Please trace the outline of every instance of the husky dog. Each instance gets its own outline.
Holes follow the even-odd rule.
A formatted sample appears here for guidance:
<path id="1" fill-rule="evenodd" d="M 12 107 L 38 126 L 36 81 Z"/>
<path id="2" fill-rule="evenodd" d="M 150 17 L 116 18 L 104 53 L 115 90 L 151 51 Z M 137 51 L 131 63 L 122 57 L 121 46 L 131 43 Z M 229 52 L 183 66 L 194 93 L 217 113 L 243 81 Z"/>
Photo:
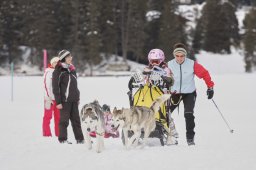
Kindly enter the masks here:
<path id="1" fill-rule="evenodd" d="M 102 109 L 97 100 L 94 101 L 94 102 L 84 105 L 81 111 L 80 116 L 81 120 L 82 128 L 85 133 L 85 142 L 87 143 L 88 147 L 88 149 L 92 149 L 92 143 L 91 138 L 89 134 L 90 132 L 95 131 L 96 133 L 96 141 L 97 139 L 96 148 L 96 152 L 100 153 L 104 148 L 104 134 L 105 130 L 104 126 L 104 117 Z"/>
<path id="2" fill-rule="evenodd" d="M 120 127 L 121 128 L 123 129 L 125 144 L 125 146 L 128 150 L 133 144 L 135 148 L 138 144 L 138 141 L 141 135 L 141 130 L 144 129 L 144 133 L 143 144 L 144 145 L 151 132 L 155 129 L 156 126 L 155 115 L 158 111 L 160 106 L 167 100 L 169 99 L 171 95 L 169 94 L 164 94 L 155 100 L 149 108 L 144 106 L 135 106 L 128 109 L 124 108 L 120 110 L 114 109 L 112 115 L 113 113 L 113 118 L 112 127 L 116 129 L 117 131 Z M 134 133 L 128 141 L 128 130 L 132 130 Z"/>

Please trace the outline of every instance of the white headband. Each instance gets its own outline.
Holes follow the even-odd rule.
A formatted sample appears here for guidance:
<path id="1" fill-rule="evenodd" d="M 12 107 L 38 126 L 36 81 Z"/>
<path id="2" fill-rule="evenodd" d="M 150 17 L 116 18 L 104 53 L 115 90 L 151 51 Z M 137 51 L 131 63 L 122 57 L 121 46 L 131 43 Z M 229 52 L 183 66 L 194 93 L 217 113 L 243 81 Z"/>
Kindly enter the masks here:
<path id="1" fill-rule="evenodd" d="M 183 48 L 176 48 L 175 50 L 174 48 L 173 54 L 175 57 L 176 53 L 180 53 L 184 54 L 185 58 L 187 55 L 187 51 Z"/>

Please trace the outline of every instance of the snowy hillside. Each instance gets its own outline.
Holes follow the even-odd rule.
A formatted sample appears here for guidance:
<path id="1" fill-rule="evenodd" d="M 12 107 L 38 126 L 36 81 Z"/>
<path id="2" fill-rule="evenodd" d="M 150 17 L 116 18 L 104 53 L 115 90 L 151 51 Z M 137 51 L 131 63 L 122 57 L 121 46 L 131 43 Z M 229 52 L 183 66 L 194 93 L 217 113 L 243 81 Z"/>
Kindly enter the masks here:
<path id="1" fill-rule="evenodd" d="M 238 51 L 233 50 L 232 54 L 224 55 L 209 53 L 202 51 L 198 54 L 196 56 L 198 62 L 202 64 L 213 74 L 241 74 L 245 72 L 245 65 L 243 57 Z"/>
<path id="2" fill-rule="evenodd" d="M 234 134 L 229 133 L 228 129 L 211 101 L 206 99 L 206 86 L 202 81 L 197 79 L 196 83 L 198 96 L 195 110 L 196 124 L 196 146 L 192 147 L 187 147 L 185 136 L 185 120 L 184 120 L 182 104 L 181 105 L 179 115 L 176 110 L 173 115 L 180 137 L 178 146 L 168 146 L 162 147 L 156 141 L 143 149 L 134 149 L 127 151 L 123 147 L 120 139 L 105 139 L 105 145 L 106 149 L 102 153 L 98 154 L 93 150 L 88 151 L 84 145 L 63 145 L 59 144 L 56 137 L 48 138 L 42 137 L 43 99 L 43 82 L 42 77 L 14 77 L 14 102 L 10 102 L 11 84 L 11 78 L 8 76 L 0 77 L 1 86 L 0 104 L 1 114 L 0 125 L 1 132 L 0 149 L 0 170 L 44 170 L 48 169 L 61 170 L 79 170 L 83 169 L 98 170 L 106 169 L 117 170 L 129 170 L 134 169 L 143 170 L 153 170 L 157 169 L 166 170 L 239 170 L 243 169 L 250 170 L 256 169 L 256 136 L 254 132 L 256 128 L 256 115 L 254 110 L 255 100 L 253 99 L 256 94 L 255 86 L 256 80 L 256 74 L 247 74 L 243 73 L 243 63 L 241 57 L 233 55 L 221 56 L 202 53 L 197 56 L 199 62 L 206 66 L 211 73 L 216 86 L 214 99 L 230 125 L 235 130 Z M 128 107 L 127 84 L 129 77 L 90 77 L 84 78 L 80 77 L 78 81 L 81 94 L 81 108 L 83 104 L 90 102 L 97 98 L 101 104 L 105 103 L 110 105 L 112 110 L 114 106 L 121 107 Z M 69 125 L 69 140 L 75 143 L 71 125 Z"/>

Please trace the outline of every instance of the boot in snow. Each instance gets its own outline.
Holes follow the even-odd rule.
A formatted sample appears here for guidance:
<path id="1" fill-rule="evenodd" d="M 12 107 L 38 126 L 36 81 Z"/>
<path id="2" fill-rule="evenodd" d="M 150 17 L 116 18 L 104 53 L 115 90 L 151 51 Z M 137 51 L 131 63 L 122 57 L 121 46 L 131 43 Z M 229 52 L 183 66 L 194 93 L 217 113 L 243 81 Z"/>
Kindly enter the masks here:
<path id="1" fill-rule="evenodd" d="M 58 141 L 62 144 L 71 144 L 73 143 L 66 140 L 60 140 L 62 141 Z"/>
<path id="2" fill-rule="evenodd" d="M 195 144 L 193 137 L 192 139 L 187 139 L 188 146 L 196 145 Z"/>

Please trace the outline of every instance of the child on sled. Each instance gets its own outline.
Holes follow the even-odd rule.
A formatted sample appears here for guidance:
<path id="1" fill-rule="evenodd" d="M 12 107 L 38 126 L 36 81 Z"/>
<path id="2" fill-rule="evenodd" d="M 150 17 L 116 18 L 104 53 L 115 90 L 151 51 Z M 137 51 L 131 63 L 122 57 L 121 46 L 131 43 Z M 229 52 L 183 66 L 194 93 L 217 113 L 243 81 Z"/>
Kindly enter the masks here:
<path id="1" fill-rule="evenodd" d="M 158 95 L 166 93 L 170 93 L 169 89 L 173 84 L 174 80 L 172 76 L 171 70 L 170 70 L 165 62 L 165 56 L 163 51 L 159 49 L 153 49 L 149 52 L 148 57 L 149 64 L 142 72 L 136 72 L 131 78 L 128 85 L 130 91 L 128 93 L 130 101 L 130 106 L 139 105 L 143 105 L 143 98 L 141 101 L 141 95 L 145 98 L 148 97 L 146 93 L 150 93 L 149 97 L 151 98 L 154 97 L 154 90 L 156 89 L 155 95 Z M 174 122 L 169 111 L 169 102 L 167 102 L 165 108 L 161 108 L 159 112 L 159 119 L 160 123 L 165 121 L 169 129 L 168 131 L 166 144 L 171 145 L 178 144 L 177 137 L 178 139 L 178 134 L 176 130 Z M 151 89 L 152 85 L 158 88 Z M 138 89 L 142 89 L 139 93 Z M 137 103 L 142 101 L 141 103 Z"/>
<path id="2" fill-rule="evenodd" d="M 105 127 L 105 131 L 104 138 L 110 138 L 108 137 L 117 138 L 119 137 L 119 132 L 115 130 L 111 127 L 111 123 L 112 115 L 110 109 L 111 108 L 107 105 L 105 103 L 102 107 L 102 108 L 104 115 Z M 90 135 L 92 137 L 96 137 L 96 133 L 95 132 L 91 132 Z"/>

